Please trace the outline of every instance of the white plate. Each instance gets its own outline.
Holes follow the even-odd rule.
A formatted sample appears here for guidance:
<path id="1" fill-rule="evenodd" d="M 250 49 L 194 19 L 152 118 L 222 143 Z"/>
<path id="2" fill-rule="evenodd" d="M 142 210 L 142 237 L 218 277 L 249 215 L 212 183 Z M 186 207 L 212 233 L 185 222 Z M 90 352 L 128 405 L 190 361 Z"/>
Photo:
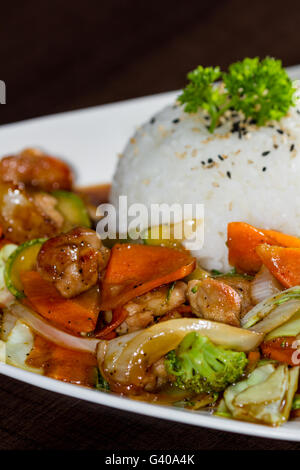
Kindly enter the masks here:
<path id="1" fill-rule="evenodd" d="M 121 152 L 127 140 L 138 125 L 150 118 L 158 109 L 171 102 L 177 95 L 176 91 L 144 98 L 67 113 L 40 118 L 0 127 L 0 155 L 12 153 L 29 146 L 38 146 L 46 150 L 51 154 L 59 155 L 71 162 L 78 171 L 78 183 L 85 185 L 110 181 L 117 161 L 117 154 Z M 82 387 L 61 382 L 0 363 L 0 373 L 24 382 L 55 392 L 124 410 L 164 419 L 221 430 L 277 439 L 300 441 L 300 423 L 294 420 L 279 428 L 270 428 L 266 426 L 225 419 L 213 416 L 205 412 L 196 412 L 170 407 L 165 407 L 136 401 L 106 393 L 87 389 Z M 289 72 L 293 78 L 300 78 L 300 67 L 292 67 Z"/>

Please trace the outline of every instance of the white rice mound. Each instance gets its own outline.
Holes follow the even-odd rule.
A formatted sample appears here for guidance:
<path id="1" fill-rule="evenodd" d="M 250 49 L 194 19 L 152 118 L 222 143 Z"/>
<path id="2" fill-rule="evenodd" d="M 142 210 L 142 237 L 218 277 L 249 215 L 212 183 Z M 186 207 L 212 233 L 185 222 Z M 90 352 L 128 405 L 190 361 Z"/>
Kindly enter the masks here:
<path id="1" fill-rule="evenodd" d="M 135 203 L 143 203 L 149 208 L 151 203 L 203 203 L 205 212 L 204 225 L 204 247 L 196 255 L 203 267 L 225 271 L 229 269 L 227 248 L 225 243 L 227 238 L 227 224 L 232 221 L 243 221 L 261 228 L 278 230 L 293 235 L 300 236 L 300 105 L 292 107 L 288 115 L 279 122 L 273 122 L 259 128 L 252 124 L 246 123 L 245 130 L 239 133 L 233 122 L 243 122 L 243 117 L 229 111 L 222 123 L 211 135 L 207 130 L 208 118 L 202 111 L 192 115 L 185 113 L 180 105 L 175 104 L 167 107 L 158 113 L 138 130 L 128 143 L 120 159 L 114 176 L 110 198 L 111 203 L 118 207 L 118 197 L 125 194 L 128 198 L 128 205 Z"/>

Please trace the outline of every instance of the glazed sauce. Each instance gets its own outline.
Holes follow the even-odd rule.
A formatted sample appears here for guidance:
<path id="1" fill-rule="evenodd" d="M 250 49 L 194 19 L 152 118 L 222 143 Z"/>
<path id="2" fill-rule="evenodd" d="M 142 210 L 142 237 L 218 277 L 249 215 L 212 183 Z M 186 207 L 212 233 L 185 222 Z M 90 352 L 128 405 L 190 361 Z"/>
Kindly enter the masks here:
<path id="1" fill-rule="evenodd" d="M 90 204 L 96 207 L 102 203 L 105 203 L 109 201 L 109 196 L 111 185 L 110 183 L 107 183 L 103 184 L 84 187 L 77 188 L 76 192 L 82 196 L 84 200 L 85 200 Z"/>
<path id="2" fill-rule="evenodd" d="M 28 366 L 44 369 L 44 375 L 61 381 L 88 387 L 94 387 L 96 383 L 97 365 L 97 361 L 95 355 L 87 352 L 75 351 L 61 347 L 37 335 L 34 341 L 34 345 L 26 361 Z"/>

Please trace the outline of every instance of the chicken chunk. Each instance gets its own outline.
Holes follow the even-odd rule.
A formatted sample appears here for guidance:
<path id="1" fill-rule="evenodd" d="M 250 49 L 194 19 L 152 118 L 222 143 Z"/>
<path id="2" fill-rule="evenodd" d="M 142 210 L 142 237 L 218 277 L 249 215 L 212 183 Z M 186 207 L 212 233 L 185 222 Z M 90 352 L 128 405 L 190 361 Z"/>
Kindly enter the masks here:
<path id="1" fill-rule="evenodd" d="M 237 275 L 235 276 L 219 277 L 218 280 L 228 285 L 234 289 L 240 296 L 242 302 L 241 305 L 241 318 L 254 306 L 251 295 L 251 282 L 242 276 Z"/>
<path id="2" fill-rule="evenodd" d="M 47 155 L 36 149 L 29 148 L 16 155 L 5 157 L 0 161 L 0 182 L 6 183 L 19 184 L 36 188 L 49 192 L 58 189 L 71 190 L 73 185 L 73 174 L 69 166 L 64 162 L 51 156 Z"/>
<path id="3" fill-rule="evenodd" d="M 212 278 L 208 278 L 200 281 L 194 280 L 188 283 L 187 297 L 189 300 L 193 313 L 200 317 L 210 320 L 226 323 L 235 326 L 240 326 L 240 317 L 242 302 L 240 295 L 231 287 L 223 282 Z"/>
<path id="4" fill-rule="evenodd" d="M 155 317 L 164 315 L 170 311 L 175 309 L 184 303 L 186 299 L 185 295 L 187 288 L 186 282 L 178 281 L 173 287 L 167 286 L 163 286 L 134 299 L 125 305 L 125 307 L 128 312 L 128 316 L 125 322 L 124 321 L 117 331 L 121 334 L 132 332 L 149 326 L 153 321 Z"/>
<path id="5" fill-rule="evenodd" d="M 0 183 L 0 223 L 5 237 L 13 242 L 18 244 L 35 238 L 50 237 L 54 236 L 59 233 L 63 223 L 63 218 L 59 212 L 54 209 L 56 202 L 53 196 L 38 192 L 27 191 L 23 188 Z"/>
<path id="6" fill-rule="evenodd" d="M 78 227 L 69 232 L 47 240 L 43 245 L 38 255 L 37 264 L 38 271 L 44 279 L 52 282 L 63 297 L 70 298 L 78 295 L 94 286 L 98 281 L 100 273 L 106 266 L 109 256 L 109 250 L 103 246 L 101 241 L 96 232 L 90 229 Z"/>

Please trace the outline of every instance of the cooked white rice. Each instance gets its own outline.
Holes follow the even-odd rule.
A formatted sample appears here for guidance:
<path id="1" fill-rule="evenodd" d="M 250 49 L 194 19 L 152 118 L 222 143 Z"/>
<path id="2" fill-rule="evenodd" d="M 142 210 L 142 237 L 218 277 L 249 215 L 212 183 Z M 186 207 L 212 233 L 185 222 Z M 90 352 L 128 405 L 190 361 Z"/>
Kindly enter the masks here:
<path id="1" fill-rule="evenodd" d="M 209 269 L 228 270 L 226 239 L 227 224 L 231 221 L 244 221 L 262 228 L 279 230 L 294 235 L 300 235 L 300 106 L 291 109 L 289 115 L 278 122 L 259 128 L 251 124 L 246 126 L 247 133 L 239 132 L 236 124 L 234 133 L 234 122 L 241 121 L 241 116 L 229 112 L 225 122 L 211 134 L 207 130 L 208 120 L 202 112 L 192 115 L 184 113 L 181 106 L 171 105 L 156 114 L 152 120 L 143 125 L 129 141 L 120 160 L 114 177 L 110 199 L 117 207 L 119 195 L 128 196 L 128 204 L 139 202 L 145 204 L 149 208 L 151 203 L 203 203 L 205 208 L 205 232 L 204 247 L 196 254 L 203 266 Z"/>

